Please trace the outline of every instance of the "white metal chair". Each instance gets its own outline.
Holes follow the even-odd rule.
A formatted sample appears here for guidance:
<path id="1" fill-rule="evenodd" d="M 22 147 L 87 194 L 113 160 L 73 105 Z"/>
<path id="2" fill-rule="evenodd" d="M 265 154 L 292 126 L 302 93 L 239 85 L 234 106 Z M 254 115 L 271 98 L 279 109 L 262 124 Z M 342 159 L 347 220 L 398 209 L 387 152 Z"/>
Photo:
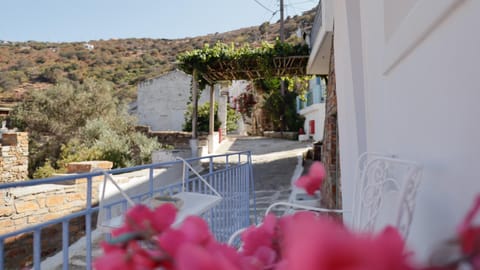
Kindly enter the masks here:
<path id="1" fill-rule="evenodd" d="M 417 163 L 386 156 L 376 153 L 365 153 L 359 156 L 357 163 L 353 205 L 351 209 L 330 209 L 307 206 L 300 204 L 296 204 L 289 202 L 277 202 L 271 205 L 267 209 L 266 214 L 270 213 L 273 209 L 280 206 L 298 210 L 302 210 L 313 211 L 323 213 L 343 213 L 353 211 L 353 220 L 352 229 L 360 231 L 374 231 L 382 229 L 387 225 L 391 225 L 397 228 L 401 235 L 406 239 L 408 235 L 414 212 L 416 195 L 421 179 L 422 166 Z M 235 239 L 242 231 L 238 231 L 229 240 L 230 245 Z"/>

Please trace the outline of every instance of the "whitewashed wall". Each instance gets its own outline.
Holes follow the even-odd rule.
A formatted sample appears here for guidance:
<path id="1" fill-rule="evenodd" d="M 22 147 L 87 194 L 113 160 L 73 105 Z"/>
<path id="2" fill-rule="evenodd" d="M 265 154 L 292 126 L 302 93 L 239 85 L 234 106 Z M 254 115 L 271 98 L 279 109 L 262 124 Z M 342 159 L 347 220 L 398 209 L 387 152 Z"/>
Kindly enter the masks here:
<path id="1" fill-rule="evenodd" d="M 169 130 L 176 131 L 181 131 L 184 120 L 184 115 L 190 95 L 190 90 L 191 76 L 177 70 L 175 70 L 159 77 L 139 83 L 138 89 L 137 104 L 138 108 L 137 111 L 139 124 L 151 126 L 151 129 L 155 131 L 165 131 Z"/>
<path id="2" fill-rule="evenodd" d="M 140 83 L 138 87 L 137 108 L 138 124 L 150 126 L 153 131 L 181 131 L 184 123 L 184 114 L 187 109 L 187 105 L 190 97 L 191 77 L 183 72 L 178 70 L 174 70 L 163 75 Z M 219 119 L 222 123 L 224 130 L 226 126 L 226 110 L 228 102 L 228 93 L 234 93 L 245 91 L 246 82 L 242 81 L 234 81 L 231 86 L 227 86 L 215 85 L 214 98 L 219 107 Z M 207 88 L 203 90 L 198 102 L 199 106 L 210 101 L 210 90 L 208 86 Z M 221 95 L 223 91 L 227 95 Z"/>
<path id="3" fill-rule="evenodd" d="M 480 22 L 480 1 L 470 0 L 410 0 L 406 1 L 386 0 L 353 1 L 335 0 L 335 54 L 342 180 L 344 206 L 351 205 L 351 192 L 356 157 L 364 150 L 396 155 L 400 158 L 417 161 L 424 165 L 423 181 L 417 199 L 417 205 L 409 238 L 408 245 L 415 250 L 418 260 L 426 260 L 433 248 L 455 234 L 456 227 L 463 218 L 475 195 L 480 193 L 480 181 L 477 168 L 480 155 L 480 105 L 479 77 L 480 49 L 480 35 L 475 34 Z"/>
<path id="4" fill-rule="evenodd" d="M 299 113 L 305 117 L 304 128 L 305 133 L 310 136 L 313 140 L 318 141 L 322 140 L 324 133 L 325 111 L 325 103 L 318 103 L 309 106 L 299 111 Z M 315 120 L 315 134 L 310 134 L 309 124 L 311 120 Z"/>

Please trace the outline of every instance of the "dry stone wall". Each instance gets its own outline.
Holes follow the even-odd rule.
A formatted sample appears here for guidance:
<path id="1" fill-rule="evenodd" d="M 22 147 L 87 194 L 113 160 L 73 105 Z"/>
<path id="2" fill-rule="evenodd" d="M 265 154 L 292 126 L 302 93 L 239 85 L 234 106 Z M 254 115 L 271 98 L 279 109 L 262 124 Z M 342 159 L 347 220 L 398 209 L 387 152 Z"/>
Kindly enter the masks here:
<path id="1" fill-rule="evenodd" d="M 2 134 L 1 145 L 0 167 L 0 171 L 1 175 L 0 183 L 6 183 L 13 182 L 22 181 L 28 178 L 28 133 L 24 132 L 8 132 Z"/>
<path id="2" fill-rule="evenodd" d="M 79 178 L 74 180 L 65 181 L 60 183 L 39 185 L 31 187 L 21 187 L 0 191 L 0 234 L 14 231 L 65 216 L 85 209 L 87 194 L 87 178 Z M 18 269 L 31 264 L 33 256 L 33 238 L 31 233 L 28 233 L 9 238 L 5 242 L 6 269 Z M 62 236 L 62 223 L 49 226 L 41 231 L 42 256 L 48 256 L 61 250 Z M 96 168 L 111 169 L 113 164 L 108 161 L 90 161 L 88 162 L 75 162 L 68 165 L 67 169 L 68 173 L 79 173 L 90 172 Z M 85 235 L 85 220 L 83 216 L 69 220 L 69 242 L 72 243 Z M 100 184 L 104 182 L 102 176 L 92 178 L 92 205 L 98 204 L 99 200 L 98 196 Z M 92 217 L 92 227 L 96 226 L 96 213 Z"/>

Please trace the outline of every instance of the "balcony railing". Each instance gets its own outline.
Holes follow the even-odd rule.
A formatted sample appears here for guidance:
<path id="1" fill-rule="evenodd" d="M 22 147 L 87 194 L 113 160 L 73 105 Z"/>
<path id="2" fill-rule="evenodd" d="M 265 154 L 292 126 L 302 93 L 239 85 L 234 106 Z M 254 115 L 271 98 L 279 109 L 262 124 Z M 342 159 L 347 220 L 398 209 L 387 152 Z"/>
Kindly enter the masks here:
<path id="1" fill-rule="evenodd" d="M 307 107 L 313 105 L 314 103 L 314 93 L 310 91 L 309 91 L 306 96 L 306 105 Z"/>
<path id="2" fill-rule="evenodd" d="M 297 110 L 299 111 L 312 105 L 325 102 L 325 99 L 323 95 L 322 87 L 317 85 L 318 86 L 313 88 L 308 92 L 306 93 L 305 98 L 306 100 L 304 101 L 297 97 Z"/>
<path id="3" fill-rule="evenodd" d="M 6 232 L 0 235 L 0 269 L 20 269 L 25 266 L 40 269 L 43 256 L 51 256 L 50 252 L 61 252 L 62 264 L 62 269 L 69 269 L 69 247 L 72 243 L 71 225 L 84 228 L 84 239 L 79 240 L 85 247 L 85 261 L 86 269 L 92 269 L 92 234 L 99 209 L 95 200 L 101 182 L 105 181 L 105 173 L 109 175 L 120 175 L 134 172 L 136 176 L 140 170 L 145 178 L 139 179 L 135 177 L 128 181 L 134 181 L 134 190 L 126 190 L 126 192 L 136 192 L 134 198 L 142 198 L 146 196 L 170 196 L 182 191 L 205 193 L 209 191 L 203 182 L 190 168 L 184 169 L 183 185 L 181 176 L 178 180 L 166 179 L 170 184 L 163 185 L 161 175 L 155 176 L 153 171 L 166 170 L 175 166 L 182 166 L 182 160 L 173 161 L 112 170 L 105 172 L 101 171 L 43 179 L 4 184 L 0 184 L 0 195 L 7 197 L 14 192 L 34 192 L 46 187 L 51 189 L 61 185 L 68 185 L 70 189 L 77 190 L 82 210 L 38 224 Z M 245 227 L 256 221 L 256 214 L 253 176 L 251 164 L 251 154 L 250 151 L 188 159 L 184 160 L 197 169 L 201 169 L 199 173 L 223 198 L 220 203 L 201 215 L 208 223 L 217 240 L 226 242 L 231 234 L 237 230 Z M 26 237 L 25 243 L 20 244 L 21 249 L 29 252 L 23 263 L 18 259 L 19 243 Z M 48 232 L 52 233 L 61 239 L 50 239 Z M 72 183 L 80 183 L 82 188 L 72 187 Z M 126 212 L 127 202 L 117 201 L 121 205 L 125 205 Z M 13 204 L 17 205 L 15 198 L 11 198 Z M 73 225 L 72 219 L 76 221 Z M 1 220 L 9 217 L 2 217 Z M 79 217 L 82 221 L 78 222 Z"/>

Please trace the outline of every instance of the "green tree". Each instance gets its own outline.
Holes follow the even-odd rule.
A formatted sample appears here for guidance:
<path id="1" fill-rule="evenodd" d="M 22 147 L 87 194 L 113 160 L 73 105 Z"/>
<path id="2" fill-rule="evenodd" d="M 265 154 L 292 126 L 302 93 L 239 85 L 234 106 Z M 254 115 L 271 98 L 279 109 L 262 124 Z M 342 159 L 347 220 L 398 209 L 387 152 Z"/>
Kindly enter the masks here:
<path id="1" fill-rule="evenodd" d="M 29 170 L 31 174 L 49 160 L 52 166 L 58 169 L 64 167 L 68 162 L 85 160 L 102 159 L 113 161 L 115 167 L 128 166 L 147 162 L 152 150 L 160 148 L 160 144 L 152 139 L 144 138 L 134 130 L 135 119 L 128 115 L 125 105 L 121 104 L 113 95 L 113 89 L 109 83 L 94 81 L 88 78 L 83 84 L 75 83 L 62 83 L 43 91 L 32 91 L 27 98 L 12 111 L 11 120 L 12 124 L 21 129 L 30 132 L 30 166 Z"/>
<path id="2" fill-rule="evenodd" d="M 206 101 L 206 103 L 198 107 L 197 116 L 197 127 L 199 132 L 209 132 L 209 127 L 210 103 Z M 183 131 L 192 131 L 192 112 L 193 108 L 190 104 L 185 114 L 185 122 L 183 126 Z M 221 123 L 217 118 L 218 109 L 218 105 L 219 104 L 215 103 L 214 108 L 214 128 L 216 131 L 220 127 Z"/>
<path id="3" fill-rule="evenodd" d="M 298 131 L 299 127 L 303 127 L 304 122 L 304 118 L 296 112 L 296 97 L 298 96 L 297 92 L 303 92 L 304 83 L 294 83 L 294 80 L 289 81 L 289 86 L 285 92 L 284 96 L 281 95 L 280 90 L 280 79 L 276 78 L 264 79 L 256 81 L 256 89 L 263 93 L 263 102 L 261 106 L 269 123 L 271 123 L 274 130 L 279 131 L 282 129 L 281 114 L 285 119 L 285 124 L 284 131 Z"/>

